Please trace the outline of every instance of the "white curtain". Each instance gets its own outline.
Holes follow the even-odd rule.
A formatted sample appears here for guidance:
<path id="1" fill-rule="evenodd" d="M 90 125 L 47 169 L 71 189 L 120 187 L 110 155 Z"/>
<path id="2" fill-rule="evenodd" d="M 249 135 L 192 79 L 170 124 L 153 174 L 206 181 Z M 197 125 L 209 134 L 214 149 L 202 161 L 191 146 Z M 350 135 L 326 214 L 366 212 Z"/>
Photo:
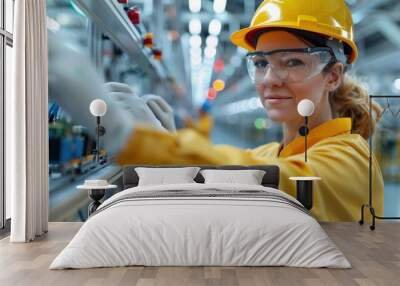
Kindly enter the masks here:
<path id="1" fill-rule="evenodd" d="M 46 232 L 48 228 L 48 122 L 47 116 L 48 108 L 48 68 L 46 13 L 46 0 L 19 0 L 15 2 L 14 35 L 14 56 L 13 87 L 14 92 L 6 100 L 6 164 L 7 168 L 6 175 L 6 187 L 11 189 L 11 233 L 10 242 L 26 242 L 30 241 Z"/>

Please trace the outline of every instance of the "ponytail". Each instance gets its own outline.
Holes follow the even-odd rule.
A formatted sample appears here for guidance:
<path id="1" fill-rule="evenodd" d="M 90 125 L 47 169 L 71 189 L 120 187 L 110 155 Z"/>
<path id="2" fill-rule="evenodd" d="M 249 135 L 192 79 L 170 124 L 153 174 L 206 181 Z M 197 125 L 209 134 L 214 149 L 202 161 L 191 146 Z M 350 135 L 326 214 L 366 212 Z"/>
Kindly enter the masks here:
<path id="1" fill-rule="evenodd" d="M 330 94 L 330 101 L 334 117 L 352 117 L 352 133 L 360 134 L 366 140 L 373 134 L 376 124 L 379 120 L 382 114 L 382 109 L 380 105 L 373 100 L 372 103 L 372 112 L 371 129 L 372 133 L 370 135 L 369 124 L 370 115 L 369 112 L 369 95 L 366 89 L 356 80 L 347 75 L 346 74 L 342 85 L 335 91 Z"/>

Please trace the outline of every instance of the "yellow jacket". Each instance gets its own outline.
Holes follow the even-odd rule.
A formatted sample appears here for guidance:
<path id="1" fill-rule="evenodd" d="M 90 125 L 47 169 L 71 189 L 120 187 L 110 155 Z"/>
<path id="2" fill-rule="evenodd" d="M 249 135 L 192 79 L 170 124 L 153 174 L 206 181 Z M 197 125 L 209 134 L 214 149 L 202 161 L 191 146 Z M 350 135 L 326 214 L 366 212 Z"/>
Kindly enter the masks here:
<path id="1" fill-rule="evenodd" d="M 210 137 L 213 126 L 213 119 L 209 114 L 205 113 L 200 115 L 197 123 L 193 122 L 193 120 L 186 120 L 185 124 L 185 128 L 190 128 L 194 130 L 201 135 L 202 135 L 208 138 Z"/>
<path id="2" fill-rule="evenodd" d="M 280 180 L 279 189 L 291 195 L 296 197 L 296 183 L 288 178 L 292 176 L 316 176 L 321 177 L 321 181 L 314 181 L 314 205 L 311 212 L 319 221 L 355 221 L 360 219 L 360 208 L 362 204 L 368 202 L 369 178 L 368 166 L 369 162 L 369 149 L 368 144 L 359 134 L 351 134 L 351 118 L 337 118 L 326 122 L 310 130 L 308 137 L 308 162 L 304 162 L 304 137 L 299 137 L 295 139 L 279 152 L 280 144 L 276 142 L 260 146 L 254 149 L 242 149 L 228 145 L 213 145 L 208 139 L 189 129 L 183 129 L 174 134 L 160 132 L 143 128 L 137 128 L 126 144 L 124 149 L 118 154 L 116 159 L 121 165 L 128 164 L 150 164 L 159 165 L 178 164 L 187 165 L 191 164 L 240 165 L 278 165 L 280 169 Z M 378 164 L 373 156 L 373 203 L 377 215 L 383 215 L 383 178 Z"/>

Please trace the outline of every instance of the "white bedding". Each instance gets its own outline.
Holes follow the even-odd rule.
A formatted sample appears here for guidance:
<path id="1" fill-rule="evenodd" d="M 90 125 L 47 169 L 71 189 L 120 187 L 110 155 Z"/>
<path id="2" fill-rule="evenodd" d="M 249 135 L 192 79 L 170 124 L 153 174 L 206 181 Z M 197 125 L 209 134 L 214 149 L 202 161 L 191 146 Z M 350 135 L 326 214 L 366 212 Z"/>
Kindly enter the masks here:
<path id="1" fill-rule="evenodd" d="M 297 208 L 281 202 L 259 198 L 231 197 L 189 197 L 157 198 L 115 201 L 131 194 L 147 191 L 189 190 L 203 192 L 212 189 L 220 191 L 259 190 L 284 197 L 298 203 L 295 199 L 276 189 L 261 186 L 221 184 L 203 184 L 191 183 L 160 186 L 142 186 L 125 190 L 108 199 L 99 207 L 101 211 L 89 218 L 72 240 L 51 264 L 50 269 L 104 267 L 135 265 L 156 266 L 245 266 L 278 266 L 351 268 L 350 264 L 341 252 L 330 239 L 315 219 Z"/>

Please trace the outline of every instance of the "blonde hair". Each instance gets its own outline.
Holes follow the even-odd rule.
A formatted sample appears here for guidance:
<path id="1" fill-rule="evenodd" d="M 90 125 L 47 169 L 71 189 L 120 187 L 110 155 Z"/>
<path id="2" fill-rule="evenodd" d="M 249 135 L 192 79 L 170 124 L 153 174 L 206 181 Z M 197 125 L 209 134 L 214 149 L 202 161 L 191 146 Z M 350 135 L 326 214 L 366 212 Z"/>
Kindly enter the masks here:
<path id="1" fill-rule="evenodd" d="M 382 108 L 376 101 L 372 101 L 372 112 L 371 129 L 372 133 L 370 135 L 369 122 L 370 117 L 369 110 L 369 95 L 365 87 L 356 79 L 345 74 L 344 80 L 340 87 L 335 91 L 330 93 L 330 102 L 334 116 L 335 117 L 352 117 L 352 133 L 360 134 L 366 140 L 373 134 L 376 125 L 382 114 Z"/>

